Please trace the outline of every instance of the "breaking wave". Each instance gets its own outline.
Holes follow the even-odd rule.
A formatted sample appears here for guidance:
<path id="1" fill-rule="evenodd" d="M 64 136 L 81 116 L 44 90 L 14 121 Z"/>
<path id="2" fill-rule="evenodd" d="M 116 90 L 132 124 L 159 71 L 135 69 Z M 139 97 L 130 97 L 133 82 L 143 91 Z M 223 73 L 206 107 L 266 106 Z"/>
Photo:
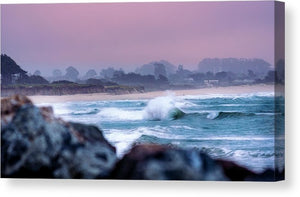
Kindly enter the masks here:
<path id="1" fill-rule="evenodd" d="M 124 110 L 117 108 L 103 108 L 97 115 L 101 118 L 107 120 L 119 121 L 130 120 L 142 120 L 143 118 L 143 112 L 138 110 Z"/>
<path id="2" fill-rule="evenodd" d="M 149 101 L 146 107 L 143 111 L 143 118 L 147 120 L 159 120 L 172 119 L 172 120 L 181 118 L 185 114 L 180 108 L 183 104 L 184 103 L 177 102 L 173 96 L 168 96 L 164 97 L 158 97 L 153 99 Z"/>
<path id="3" fill-rule="evenodd" d="M 99 109 L 95 109 L 97 108 L 89 110 L 76 111 L 71 113 L 71 115 L 88 115 L 97 114 L 99 111 Z"/>
<path id="4" fill-rule="evenodd" d="M 210 119 L 217 119 L 232 118 L 239 117 L 252 116 L 256 115 L 255 113 L 251 113 L 237 112 L 224 112 L 220 111 L 222 112 L 212 112 L 208 113 L 207 118 Z"/>
<path id="5" fill-rule="evenodd" d="M 179 96 L 180 98 L 185 99 L 205 99 L 222 98 L 228 98 L 232 99 L 243 98 L 250 98 L 248 99 L 259 97 L 275 97 L 274 92 L 259 92 L 257 93 L 252 93 L 234 94 L 209 94 L 195 95 L 191 95 Z"/>
<path id="6" fill-rule="evenodd" d="M 125 109 L 112 107 L 106 108 L 102 108 L 97 114 L 98 117 L 107 120 L 119 121 L 130 120 L 173 120 L 178 119 L 184 116 L 186 114 L 179 108 L 182 106 L 188 105 L 188 102 L 180 102 L 176 101 L 174 97 L 170 96 L 164 97 L 158 97 L 151 100 L 147 103 L 146 108 L 136 109 Z"/>

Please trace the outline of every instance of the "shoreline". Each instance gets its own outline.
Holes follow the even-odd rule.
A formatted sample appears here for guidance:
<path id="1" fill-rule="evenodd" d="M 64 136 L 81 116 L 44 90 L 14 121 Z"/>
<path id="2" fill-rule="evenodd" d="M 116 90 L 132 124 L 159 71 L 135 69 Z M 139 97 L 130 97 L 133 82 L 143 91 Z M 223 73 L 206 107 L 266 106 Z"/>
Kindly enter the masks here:
<path id="1" fill-rule="evenodd" d="M 117 95 L 105 93 L 82 94 L 54 96 L 52 95 L 40 95 L 28 96 L 35 104 L 48 103 L 57 103 L 77 101 L 87 101 L 110 100 L 136 100 L 151 99 L 157 97 L 167 95 L 169 91 L 176 96 L 197 95 L 223 94 L 244 94 L 262 92 L 275 92 L 275 86 L 267 84 L 258 84 L 256 85 L 244 85 L 238 86 L 216 87 L 204 88 L 198 89 L 176 90 L 172 90 L 156 91 L 140 93 L 124 94 Z"/>

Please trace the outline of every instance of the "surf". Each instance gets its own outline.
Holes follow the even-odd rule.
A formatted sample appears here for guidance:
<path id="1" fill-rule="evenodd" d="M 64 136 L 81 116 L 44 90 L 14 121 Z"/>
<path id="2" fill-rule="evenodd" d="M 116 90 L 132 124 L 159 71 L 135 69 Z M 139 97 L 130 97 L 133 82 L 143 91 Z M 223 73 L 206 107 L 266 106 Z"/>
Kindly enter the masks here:
<path id="1" fill-rule="evenodd" d="M 143 120 L 142 113 L 142 111 L 136 110 L 128 110 L 112 107 L 110 108 L 104 108 L 100 110 L 101 111 L 97 113 L 98 117 L 105 120 L 116 121 L 132 121 Z"/>
<path id="2" fill-rule="evenodd" d="M 237 112 L 229 112 L 222 111 L 218 112 L 212 112 L 208 113 L 207 118 L 210 119 L 217 119 L 232 118 L 236 118 L 250 116 L 254 116 L 257 114 L 253 113 Z"/>
<path id="3" fill-rule="evenodd" d="M 149 101 L 147 105 L 143 111 L 143 118 L 146 120 L 157 120 L 155 121 L 164 120 L 175 120 L 180 118 L 184 116 L 185 114 L 180 108 L 179 106 L 183 104 L 181 103 L 176 102 L 176 101 L 175 97 L 171 96 L 165 96 L 163 97 L 157 97 Z"/>

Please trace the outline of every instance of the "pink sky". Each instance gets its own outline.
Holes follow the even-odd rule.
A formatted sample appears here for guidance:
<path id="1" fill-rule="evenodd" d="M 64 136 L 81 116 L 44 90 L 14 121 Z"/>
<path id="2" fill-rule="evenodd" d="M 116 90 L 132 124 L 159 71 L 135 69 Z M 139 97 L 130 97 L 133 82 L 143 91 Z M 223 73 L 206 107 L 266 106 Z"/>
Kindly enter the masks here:
<path id="1" fill-rule="evenodd" d="M 35 4 L 1 5 L 1 53 L 5 53 L 11 57 L 26 70 L 33 72 L 34 70 L 39 69 L 45 74 L 56 68 L 64 69 L 68 66 L 73 66 L 84 72 L 89 68 L 96 68 L 98 73 L 102 69 L 109 66 L 120 67 L 126 70 L 131 69 L 151 61 L 164 59 L 176 65 L 181 64 L 190 69 L 196 69 L 197 64 L 205 57 L 228 57 L 261 58 L 267 61 L 273 65 L 274 54 L 274 1 L 260 1 L 256 2 L 194 2 L 172 3 L 119 3 L 77 4 Z"/>

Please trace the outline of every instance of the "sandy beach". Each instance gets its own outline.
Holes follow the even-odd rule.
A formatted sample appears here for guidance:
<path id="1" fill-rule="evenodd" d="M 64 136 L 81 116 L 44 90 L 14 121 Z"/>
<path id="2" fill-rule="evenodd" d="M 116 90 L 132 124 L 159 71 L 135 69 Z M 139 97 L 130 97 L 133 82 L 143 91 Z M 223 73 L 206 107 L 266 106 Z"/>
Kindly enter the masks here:
<path id="1" fill-rule="evenodd" d="M 274 92 L 274 85 L 259 84 L 257 85 L 245 85 L 241 86 L 219 87 L 203 88 L 199 89 L 177 90 L 155 91 L 142 93 L 126 94 L 116 95 L 104 93 L 82 94 L 71 95 L 53 96 L 38 95 L 36 96 L 30 96 L 33 102 L 37 104 L 42 103 L 57 103 L 75 101 L 86 101 L 109 100 L 123 100 L 127 99 L 128 100 L 149 99 L 157 97 L 167 95 L 169 91 L 176 96 L 195 95 L 223 94 L 242 94 L 246 93 L 269 92 Z"/>

